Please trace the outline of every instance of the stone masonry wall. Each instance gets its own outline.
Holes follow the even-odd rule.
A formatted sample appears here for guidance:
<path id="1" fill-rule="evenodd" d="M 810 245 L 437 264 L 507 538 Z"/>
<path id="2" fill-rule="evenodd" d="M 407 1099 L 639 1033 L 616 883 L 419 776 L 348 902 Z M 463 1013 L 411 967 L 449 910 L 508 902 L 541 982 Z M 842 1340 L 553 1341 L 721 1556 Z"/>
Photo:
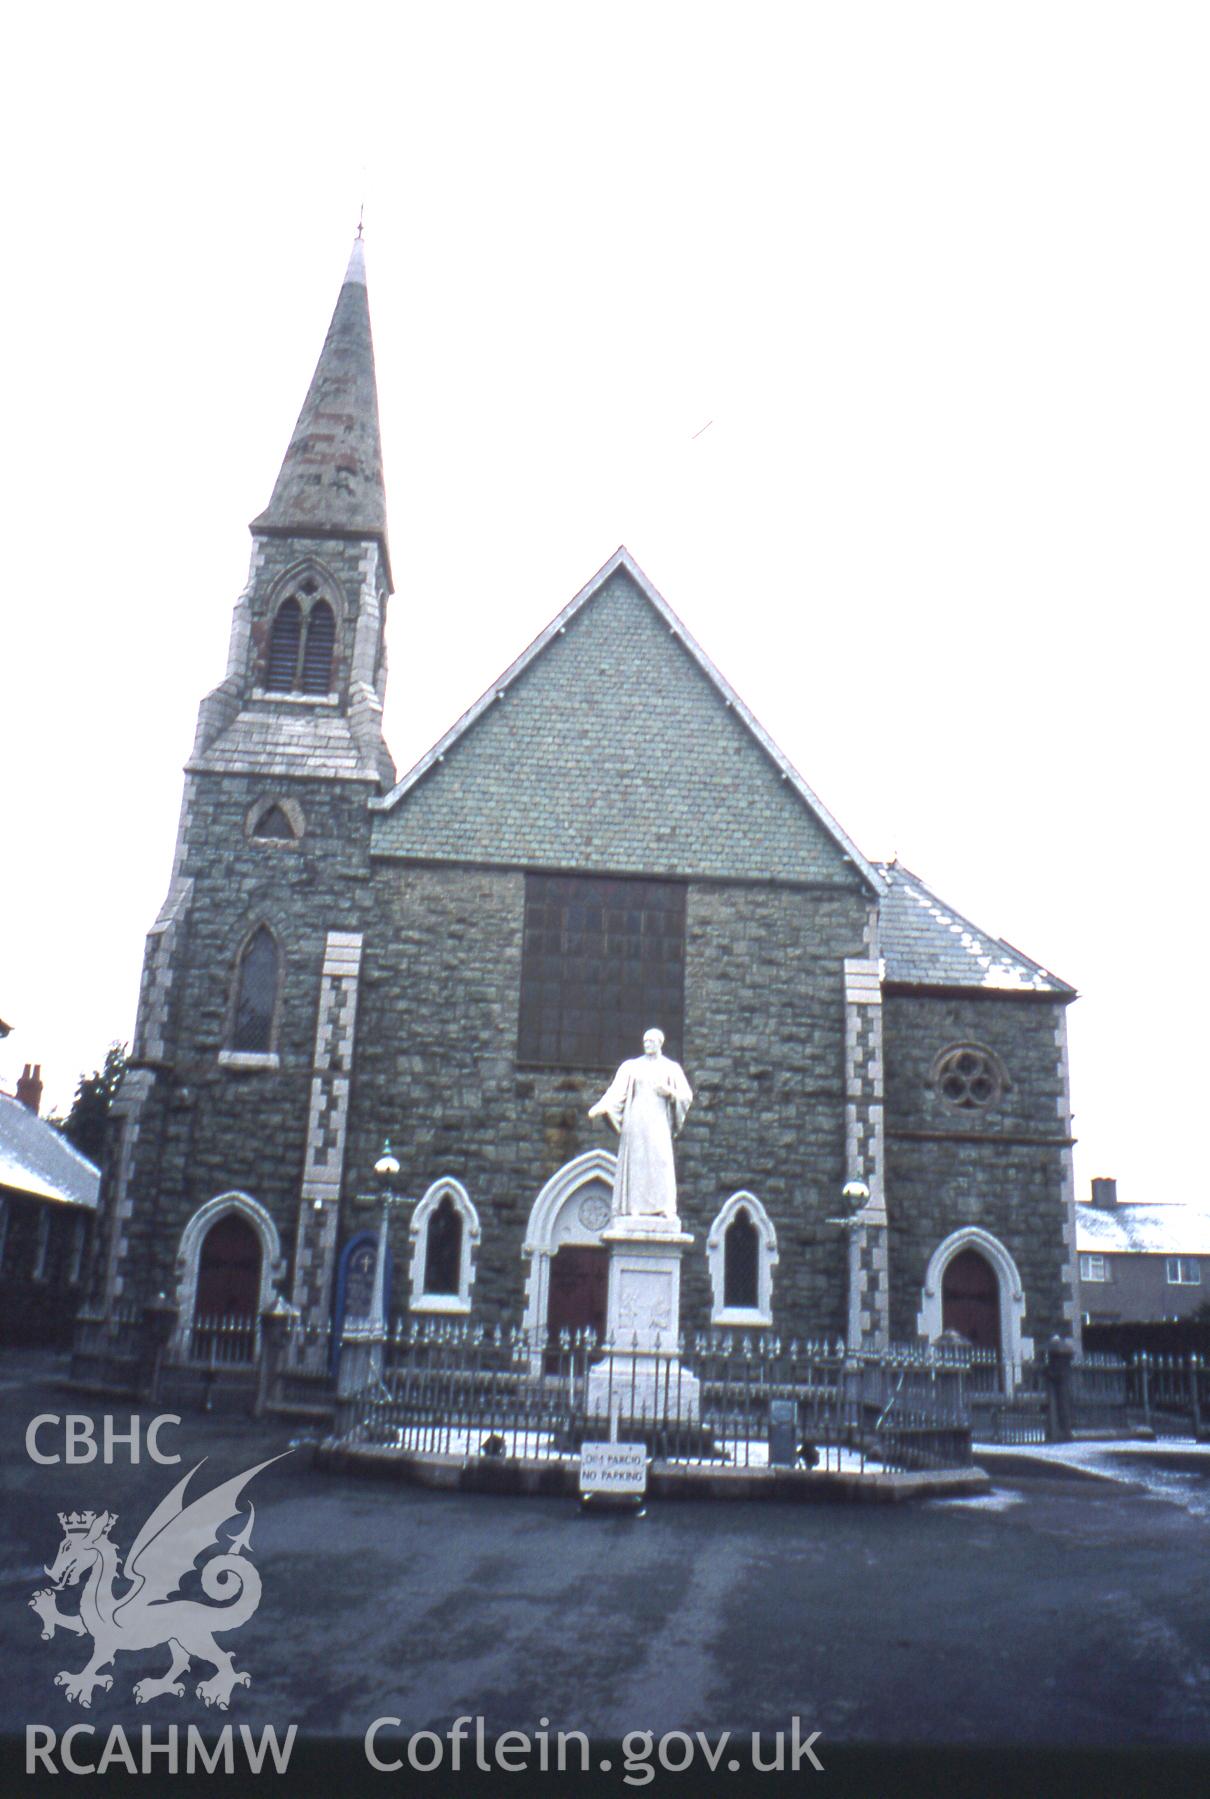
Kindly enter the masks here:
<path id="1" fill-rule="evenodd" d="M 193 879 L 192 899 L 175 933 L 172 1003 L 164 1023 L 161 1061 L 141 1109 L 138 1140 L 130 1165 L 122 1274 L 124 1298 L 170 1289 L 174 1255 L 185 1222 L 202 1203 L 229 1189 L 243 1191 L 267 1206 L 278 1228 L 286 1256 L 290 1257 L 303 1175 L 319 1003 L 327 932 L 358 929 L 369 908 L 368 822 L 365 785 L 201 775 L 192 777 L 192 799 L 182 857 L 183 874 Z M 284 960 L 274 1044 L 281 1067 L 243 1070 L 222 1065 L 219 1053 L 229 1044 L 237 957 L 250 932 L 263 921 L 273 931 Z M 306 823 L 298 843 L 256 842 L 247 837 L 244 823 L 255 802 L 263 798 L 294 800 Z"/>
<path id="2" fill-rule="evenodd" d="M 520 1318 L 525 1285 L 521 1248 L 531 1207 L 545 1181 L 571 1158 L 594 1145 L 616 1146 L 610 1127 L 585 1115 L 613 1072 L 535 1070 L 516 1064 L 525 876 L 518 872 L 376 862 L 373 930 L 367 931 L 361 973 L 357 1071 L 349 1112 L 349 1189 L 370 1191 L 372 1165 L 387 1134 L 401 1163 L 400 1188 L 417 1199 L 438 1176 L 453 1175 L 465 1185 L 483 1221 L 474 1294 L 478 1319 Z M 694 882 L 688 894 L 684 1063 L 696 1097 L 677 1150 L 682 1215 L 697 1241 L 683 1264 L 682 1324 L 690 1330 L 710 1323 L 705 1235 L 729 1194 L 747 1187 L 763 1202 L 778 1231 L 780 1262 L 774 1276 L 774 1319 L 782 1330 L 840 1332 L 844 1327 L 845 1251 L 841 1232 L 823 1221 L 835 1215 L 845 1175 L 844 956 L 860 952 L 868 902 L 857 889 L 825 891 Z M 374 1207 L 347 1204 L 343 1235 L 371 1223 Z M 408 1267 L 406 1219 L 394 1223 L 395 1269 Z"/>
<path id="3" fill-rule="evenodd" d="M 965 1225 L 979 1226 L 1000 1240 L 1016 1261 L 1027 1302 L 1023 1331 L 1039 1348 L 1051 1334 L 1072 1327 L 1067 1215 L 1070 1156 L 1061 1004 L 1035 997 L 891 994 L 883 1004 L 887 1144 L 886 1170 L 893 1339 L 915 1337 L 927 1260 L 949 1233 Z M 927 1082 L 937 1052 L 956 1042 L 977 1042 L 996 1052 L 1010 1080 L 1000 1105 L 956 1111 Z"/>

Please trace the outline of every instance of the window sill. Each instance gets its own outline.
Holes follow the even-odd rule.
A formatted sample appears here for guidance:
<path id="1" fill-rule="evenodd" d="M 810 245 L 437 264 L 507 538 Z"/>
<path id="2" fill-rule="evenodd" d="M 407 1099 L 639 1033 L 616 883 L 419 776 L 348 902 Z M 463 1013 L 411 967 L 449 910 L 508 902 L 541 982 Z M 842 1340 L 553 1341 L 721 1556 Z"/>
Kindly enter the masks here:
<path id="1" fill-rule="evenodd" d="M 455 1295 L 422 1295 L 411 1302 L 410 1309 L 412 1313 L 469 1316 L 471 1312 L 471 1302 Z"/>
<path id="2" fill-rule="evenodd" d="M 767 1315 L 756 1308 L 735 1307 L 725 1308 L 712 1314 L 712 1326 L 720 1327 L 770 1328 L 772 1323 L 771 1315 Z"/>
<path id="3" fill-rule="evenodd" d="M 277 1070 L 281 1067 L 280 1058 L 277 1052 L 253 1052 L 224 1049 L 219 1052 L 218 1059 L 219 1065 L 230 1069 L 248 1071 Z"/>
<path id="4" fill-rule="evenodd" d="M 276 690 L 254 687 L 251 695 L 252 701 L 262 701 L 302 706 L 339 706 L 340 694 L 336 692 L 324 694 L 306 694 L 289 690 Z"/>

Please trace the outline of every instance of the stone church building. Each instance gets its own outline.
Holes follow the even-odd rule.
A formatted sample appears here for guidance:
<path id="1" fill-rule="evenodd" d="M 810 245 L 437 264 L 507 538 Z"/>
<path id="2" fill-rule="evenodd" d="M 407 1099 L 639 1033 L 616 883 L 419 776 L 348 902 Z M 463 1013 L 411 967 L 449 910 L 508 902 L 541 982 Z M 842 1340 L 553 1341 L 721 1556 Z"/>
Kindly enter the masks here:
<path id="1" fill-rule="evenodd" d="M 903 867 L 871 864 L 821 804 L 623 548 L 402 780 L 381 734 L 391 573 L 365 272 L 359 242 L 268 507 L 253 521 L 250 579 L 234 610 L 226 677 L 202 700 L 166 902 L 149 935 L 131 1064 L 116 1104 L 91 1276 L 97 1303 L 174 1297 L 184 1319 L 253 1313 L 280 1292 L 316 1322 L 350 1307 L 380 1216 L 373 1169 L 388 1138 L 400 1165 L 390 1260 L 392 1310 L 549 1330 L 604 1322 L 613 1133 L 586 1114 L 649 1025 L 659 1025 L 696 1094 L 677 1148 L 680 1217 L 695 1241 L 683 1258 L 681 1326 L 910 1342 L 952 1328 L 1016 1362 L 1077 1325 L 1065 982 L 960 916 Z"/>

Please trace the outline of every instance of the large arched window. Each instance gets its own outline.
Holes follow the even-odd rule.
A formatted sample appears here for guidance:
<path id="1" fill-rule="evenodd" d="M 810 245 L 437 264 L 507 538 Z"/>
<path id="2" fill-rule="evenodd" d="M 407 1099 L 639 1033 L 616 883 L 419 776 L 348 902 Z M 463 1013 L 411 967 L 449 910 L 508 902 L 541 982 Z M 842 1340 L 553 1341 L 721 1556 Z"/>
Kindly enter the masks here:
<path id="1" fill-rule="evenodd" d="M 279 980 L 279 952 L 272 934 L 265 925 L 260 925 L 248 940 L 240 956 L 231 1047 L 236 1052 L 263 1054 L 271 1051 Z"/>
<path id="2" fill-rule="evenodd" d="M 333 651 L 335 640 L 335 622 L 331 607 L 324 601 L 319 599 L 313 606 L 308 617 L 300 683 L 302 692 L 313 695 L 327 694 L 330 687 Z"/>

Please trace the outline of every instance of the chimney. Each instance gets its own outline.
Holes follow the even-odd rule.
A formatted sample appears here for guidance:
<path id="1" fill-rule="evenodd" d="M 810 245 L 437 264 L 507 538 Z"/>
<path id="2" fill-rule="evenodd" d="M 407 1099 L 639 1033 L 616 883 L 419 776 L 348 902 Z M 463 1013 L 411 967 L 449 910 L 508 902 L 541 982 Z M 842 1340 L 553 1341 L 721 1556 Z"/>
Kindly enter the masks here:
<path id="1" fill-rule="evenodd" d="M 1103 1209 L 1113 1209 L 1117 1205 L 1116 1178 L 1093 1177 L 1091 1184 L 1091 1202 L 1093 1206 Z"/>
<path id="2" fill-rule="evenodd" d="M 16 1098 L 37 1116 L 39 1112 L 43 1088 L 41 1077 L 41 1065 L 33 1066 L 26 1064 L 16 1086 Z"/>

